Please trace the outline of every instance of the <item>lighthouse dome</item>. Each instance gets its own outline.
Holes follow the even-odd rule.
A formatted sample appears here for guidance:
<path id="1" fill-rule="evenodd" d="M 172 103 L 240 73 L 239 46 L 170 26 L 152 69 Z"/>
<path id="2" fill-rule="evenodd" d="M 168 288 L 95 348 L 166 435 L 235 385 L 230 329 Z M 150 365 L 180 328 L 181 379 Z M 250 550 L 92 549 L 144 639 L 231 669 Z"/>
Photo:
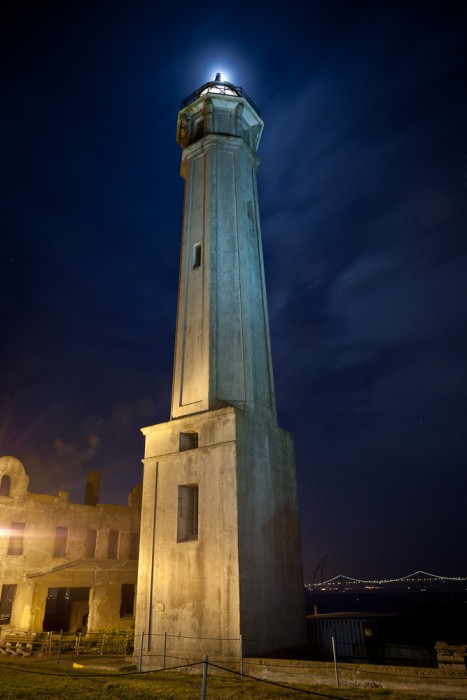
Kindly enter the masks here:
<path id="1" fill-rule="evenodd" d="M 228 82 L 222 80 L 221 73 L 216 73 L 215 80 L 209 82 L 204 85 L 199 89 L 198 94 L 200 96 L 210 93 L 234 96 L 240 96 L 238 89 L 232 84 Z"/>

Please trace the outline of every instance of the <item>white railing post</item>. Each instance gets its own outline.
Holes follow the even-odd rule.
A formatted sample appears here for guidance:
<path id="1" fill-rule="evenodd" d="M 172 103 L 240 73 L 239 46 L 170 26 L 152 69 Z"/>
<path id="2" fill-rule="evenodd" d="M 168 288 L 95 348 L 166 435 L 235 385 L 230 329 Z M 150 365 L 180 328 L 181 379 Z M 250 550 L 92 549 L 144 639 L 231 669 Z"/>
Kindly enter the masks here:
<path id="1" fill-rule="evenodd" d="M 332 636 L 332 646 L 334 661 L 335 671 L 336 683 L 336 687 L 339 688 L 339 678 L 338 671 L 337 658 L 336 649 L 335 638 L 336 637 Z"/>

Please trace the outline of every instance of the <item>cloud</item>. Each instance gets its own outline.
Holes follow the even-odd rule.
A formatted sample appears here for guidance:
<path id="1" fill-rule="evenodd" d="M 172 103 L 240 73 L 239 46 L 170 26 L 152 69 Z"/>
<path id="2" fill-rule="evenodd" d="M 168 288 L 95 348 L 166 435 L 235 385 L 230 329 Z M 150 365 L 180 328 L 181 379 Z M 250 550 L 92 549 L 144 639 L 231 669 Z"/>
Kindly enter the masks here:
<path id="1" fill-rule="evenodd" d="M 417 261 L 399 263 L 396 258 L 368 256 L 358 259 L 336 279 L 331 298 L 333 313 L 340 318 L 345 327 L 344 334 L 348 344 L 371 345 L 375 351 L 384 347 L 396 346 L 400 349 L 415 344 L 421 349 L 428 344 L 444 344 L 457 335 L 459 319 L 464 314 L 467 319 L 467 298 L 460 293 L 465 285 L 465 272 L 464 261 L 451 261 L 447 264 L 435 267 L 417 265 Z"/>

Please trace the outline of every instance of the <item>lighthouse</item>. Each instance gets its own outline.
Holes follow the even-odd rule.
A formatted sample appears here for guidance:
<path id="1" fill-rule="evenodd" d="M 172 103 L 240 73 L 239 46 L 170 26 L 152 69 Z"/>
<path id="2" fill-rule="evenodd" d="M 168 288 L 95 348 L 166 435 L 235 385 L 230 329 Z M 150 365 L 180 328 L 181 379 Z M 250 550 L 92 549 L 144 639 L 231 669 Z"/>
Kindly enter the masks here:
<path id="1" fill-rule="evenodd" d="M 183 101 L 177 124 L 177 141 L 182 148 L 181 173 L 185 183 L 171 410 L 169 421 L 142 429 L 145 439 L 142 515 L 136 614 L 136 640 L 142 639 L 141 655 L 145 667 L 160 667 L 163 647 L 165 659 L 198 658 L 201 653 L 222 661 L 235 660 L 240 655 L 257 655 L 304 642 L 304 598 L 293 438 L 277 424 L 256 174 L 259 163 L 257 152 L 263 128 L 260 112 L 243 89 L 223 80 L 219 73 Z"/>

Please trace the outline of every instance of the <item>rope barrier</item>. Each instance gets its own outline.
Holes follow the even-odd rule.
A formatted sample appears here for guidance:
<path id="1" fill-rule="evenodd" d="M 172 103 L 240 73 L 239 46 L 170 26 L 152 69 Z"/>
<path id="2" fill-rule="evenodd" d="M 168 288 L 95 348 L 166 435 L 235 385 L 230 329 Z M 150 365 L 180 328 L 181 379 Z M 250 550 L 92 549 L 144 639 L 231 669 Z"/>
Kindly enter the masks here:
<path id="1" fill-rule="evenodd" d="M 341 696 L 337 696 L 311 691 L 301 688 L 255 677 L 248 674 L 243 674 L 210 662 L 199 661 L 194 663 L 185 664 L 164 669 L 158 669 L 146 671 L 125 672 L 120 678 L 125 678 L 131 676 L 140 676 L 144 674 L 157 673 L 182 669 L 201 665 L 205 663 L 212 667 L 232 674 L 244 679 L 248 679 L 256 682 L 260 682 L 312 696 L 326 698 L 329 700 L 352 700 Z M 0 668 L 15 671 L 36 675 L 55 676 L 65 678 L 72 678 L 75 680 L 98 677 L 102 678 L 109 677 L 115 678 L 118 671 L 111 673 L 82 673 L 80 668 L 78 674 L 65 672 L 57 673 L 42 671 L 37 671 L 0 664 Z"/>
<path id="2" fill-rule="evenodd" d="M 279 683 L 278 682 L 260 678 L 243 673 L 244 674 L 216 665 L 208 661 L 208 665 L 221 670 L 226 671 L 235 675 L 255 681 L 264 683 L 295 691 L 314 696 L 327 698 L 331 700 L 352 700 L 349 698 L 344 698 L 342 695 L 338 696 L 320 693 L 297 687 L 285 684 Z"/>
<path id="3" fill-rule="evenodd" d="M 122 673 L 117 670 L 110 673 L 83 673 L 81 669 L 76 669 L 73 673 L 61 672 L 36 671 L 7 664 L 0 664 L 1 669 L 36 675 L 52 676 L 77 679 L 116 677 L 122 678 L 160 673 L 198 666 L 208 663 L 211 667 L 236 676 L 240 678 L 263 683 L 308 695 L 333 700 L 351 700 L 341 695 L 337 696 L 330 694 L 313 691 L 303 688 L 257 677 L 247 673 L 242 673 L 209 661 L 194 661 L 194 662 L 158 669 L 154 669 L 143 671 L 129 671 Z M 430 676 L 411 674 L 395 673 L 387 670 L 375 671 L 364 669 L 364 673 L 370 673 L 389 676 L 407 678 L 429 678 Z M 340 665 L 340 670 L 357 673 L 359 669 L 351 668 Z M 283 668 L 283 666 L 260 664 L 264 668 Z M 462 682 L 467 680 L 462 678 L 453 679 Z M 327 668 L 326 666 L 314 667 L 312 668 Z"/>

